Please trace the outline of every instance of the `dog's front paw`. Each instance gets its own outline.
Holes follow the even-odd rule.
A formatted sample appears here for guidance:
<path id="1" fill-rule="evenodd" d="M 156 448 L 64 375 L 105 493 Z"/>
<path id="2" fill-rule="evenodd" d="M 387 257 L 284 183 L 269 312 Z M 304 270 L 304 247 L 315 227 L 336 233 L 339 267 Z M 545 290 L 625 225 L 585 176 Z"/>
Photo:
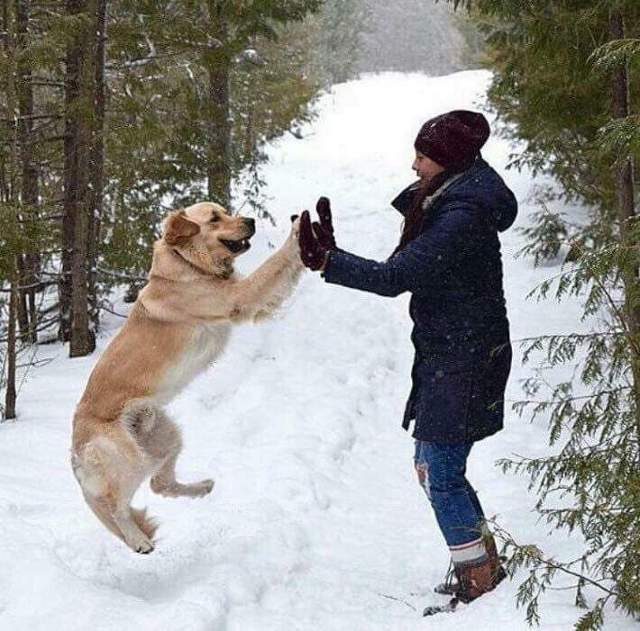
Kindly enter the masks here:
<path id="1" fill-rule="evenodd" d="M 297 241 L 299 237 L 300 225 L 300 219 L 301 218 L 297 217 L 294 219 L 292 219 L 291 231 L 290 232 L 289 239 L 295 240 Z"/>
<path id="2" fill-rule="evenodd" d="M 290 258 L 297 263 L 302 264 L 300 253 L 299 235 L 300 231 L 300 219 L 298 218 L 293 222 L 290 233 L 285 244 L 285 248 Z"/>

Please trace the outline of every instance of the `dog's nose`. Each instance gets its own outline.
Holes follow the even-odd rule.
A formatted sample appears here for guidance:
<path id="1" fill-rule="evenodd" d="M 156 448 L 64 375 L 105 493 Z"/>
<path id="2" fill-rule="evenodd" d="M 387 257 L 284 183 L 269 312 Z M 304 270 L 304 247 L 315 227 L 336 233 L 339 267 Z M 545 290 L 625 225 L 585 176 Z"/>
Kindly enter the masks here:
<path id="1" fill-rule="evenodd" d="M 255 232 L 255 220 L 252 218 L 244 218 L 244 221 L 247 227 L 253 232 Z"/>

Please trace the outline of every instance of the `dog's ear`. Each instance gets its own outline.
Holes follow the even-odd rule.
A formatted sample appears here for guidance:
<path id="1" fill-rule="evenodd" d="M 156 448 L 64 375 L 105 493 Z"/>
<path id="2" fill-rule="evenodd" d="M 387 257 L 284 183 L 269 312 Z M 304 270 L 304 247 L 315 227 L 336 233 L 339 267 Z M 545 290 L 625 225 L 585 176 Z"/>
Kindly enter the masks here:
<path id="1" fill-rule="evenodd" d="M 188 242 L 190 238 L 194 236 L 200 232 L 200 226 L 196 223 L 188 219 L 184 210 L 180 210 L 173 213 L 169 216 L 165 223 L 164 239 L 167 244 L 171 246 L 184 246 Z"/>

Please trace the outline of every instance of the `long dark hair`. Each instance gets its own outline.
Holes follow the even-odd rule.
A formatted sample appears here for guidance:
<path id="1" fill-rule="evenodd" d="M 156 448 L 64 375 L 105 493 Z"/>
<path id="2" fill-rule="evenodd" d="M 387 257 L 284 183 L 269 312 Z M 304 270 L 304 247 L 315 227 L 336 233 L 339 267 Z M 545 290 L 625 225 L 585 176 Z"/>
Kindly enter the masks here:
<path id="1" fill-rule="evenodd" d="M 419 235 L 425 218 L 425 212 L 423 208 L 423 204 L 426 198 L 431 195 L 451 177 L 458 171 L 452 170 L 445 170 L 435 176 L 430 181 L 425 181 L 415 193 L 413 204 L 405 216 L 401 237 L 398 245 L 393 252 L 392 256 L 402 250 L 405 246 Z"/>
<path id="2" fill-rule="evenodd" d="M 402 250 L 405 246 L 419 235 L 425 219 L 425 211 L 423 207 L 424 202 L 427 197 L 433 194 L 452 177 L 471 168 L 474 164 L 481 156 L 480 151 L 467 160 L 456 165 L 448 168 L 436 175 L 430 180 L 421 185 L 415 195 L 413 205 L 406 215 L 400 240 L 398 245 L 393 252 L 391 257 Z"/>

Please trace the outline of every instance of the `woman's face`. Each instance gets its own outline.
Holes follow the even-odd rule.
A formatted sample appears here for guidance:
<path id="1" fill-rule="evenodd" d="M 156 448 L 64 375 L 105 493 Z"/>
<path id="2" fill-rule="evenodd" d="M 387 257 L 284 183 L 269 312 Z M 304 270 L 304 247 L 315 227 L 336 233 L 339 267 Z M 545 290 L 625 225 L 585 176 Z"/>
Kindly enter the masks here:
<path id="1" fill-rule="evenodd" d="M 416 173 L 420 179 L 426 182 L 430 181 L 434 177 L 445 170 L 442 166 L 429 158 L 416 149 L 416 156 L 412 166 L 412 168 Z"/>

